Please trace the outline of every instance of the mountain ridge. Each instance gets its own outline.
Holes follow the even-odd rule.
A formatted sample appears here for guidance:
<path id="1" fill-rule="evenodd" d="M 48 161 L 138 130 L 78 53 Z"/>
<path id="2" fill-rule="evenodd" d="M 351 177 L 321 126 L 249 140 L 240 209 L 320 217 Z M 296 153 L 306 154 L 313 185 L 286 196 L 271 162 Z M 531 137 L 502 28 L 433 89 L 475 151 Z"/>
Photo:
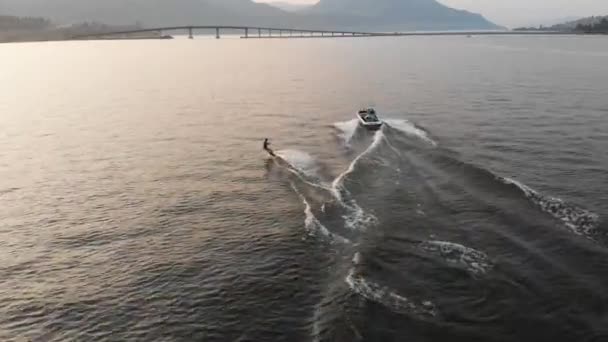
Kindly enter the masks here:
<path id="1" fill-rule="evenodd" d="M 340 16 L 347 15 L 355 17 L 362 21 L 376 20 L 377 27 L 390 30 L 397 29 L 494 29 L 501 28 L 483 17 L 483 16 L 463 10 L 455 9 L 444 5 L 435 0 L 321 0 L 309 9 L 309 13 Z"/>
<path id="2" fill-rule="evenodd" d="M 217 25 L 234 24 L 256 26 L 273 26 L 291 28 L 381 30 L 420 30 L 479 29 L 495 29 L 499 27 L 477 14 L 451 8 L 432 0 L 322 0 L 317 4 L 302 11 L 291 13 L 267 4 L 244 0 L 95 0 L 0 0 L 0 14 L 14 15 L 25 17 L 46 17 L 58 23 L 99 22 L 115 25 L 126 25 L 140 23 L 148 27 L 171 25 L 185 25 L 196 24 Z"/>

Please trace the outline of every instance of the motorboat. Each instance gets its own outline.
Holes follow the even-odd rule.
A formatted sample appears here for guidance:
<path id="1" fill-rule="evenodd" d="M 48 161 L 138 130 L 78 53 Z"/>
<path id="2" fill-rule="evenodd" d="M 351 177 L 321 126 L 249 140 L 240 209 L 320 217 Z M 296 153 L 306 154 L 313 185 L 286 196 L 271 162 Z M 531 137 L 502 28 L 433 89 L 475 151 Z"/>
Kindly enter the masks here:
<path id="1" fill-rule="evenodd" d="M 360 125 L 365 128 L 369 130 L 378 130 L 382 127 L 383 123 L 378 117 L 374 108 L 368 108 L 364 109 L 358 111 L 357 116 L 359 120 Z"/>

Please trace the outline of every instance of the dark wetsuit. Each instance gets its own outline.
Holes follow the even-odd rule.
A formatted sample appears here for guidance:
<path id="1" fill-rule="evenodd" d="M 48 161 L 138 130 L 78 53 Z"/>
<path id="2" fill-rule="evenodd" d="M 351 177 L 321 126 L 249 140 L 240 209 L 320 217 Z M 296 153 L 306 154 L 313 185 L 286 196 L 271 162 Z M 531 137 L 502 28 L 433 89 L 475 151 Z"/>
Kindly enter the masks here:
<path id="1" fill-rule="evenodd" d="M 270 155 L 274 157 L 275 156 L 274 152 L 270 148 L 270 143 L 268 139 L 265 139 L 263 145 L 263 149 L 269 153 Z"/>

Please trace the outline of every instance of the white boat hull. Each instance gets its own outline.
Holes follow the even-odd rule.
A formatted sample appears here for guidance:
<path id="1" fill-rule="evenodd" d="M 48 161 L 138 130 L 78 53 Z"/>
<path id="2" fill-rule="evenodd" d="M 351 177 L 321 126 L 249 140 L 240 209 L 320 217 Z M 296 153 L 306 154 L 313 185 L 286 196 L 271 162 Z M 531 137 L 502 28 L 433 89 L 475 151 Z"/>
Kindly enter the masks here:
<path id="1" fill-rule="evenodd" d="M 372 131 L 378 130 L 382 127 L 383 123 L 381 120 L 375 121 L 365 121 L 357 112 L 357 117 L 359 121 L 359 125 L 369 130 L 374 130 Z"/>

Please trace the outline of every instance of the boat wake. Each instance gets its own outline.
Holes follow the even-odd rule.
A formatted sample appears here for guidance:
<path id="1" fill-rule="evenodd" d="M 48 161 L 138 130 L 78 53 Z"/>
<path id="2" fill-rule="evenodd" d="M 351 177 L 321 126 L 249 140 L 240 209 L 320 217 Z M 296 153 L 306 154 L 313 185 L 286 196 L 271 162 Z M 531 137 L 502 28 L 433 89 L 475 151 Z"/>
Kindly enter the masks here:
<path id="1" fill-rule="evenodd" d="M 311 205 L 305 194 L 310 192 L 304 189 L 300 190 L 299 185 L 323 191 L 331 196 L 319 205 L 321 215 L 328 207 L 338 203 L 344 228 L 354 231 L 363 231 L 377 222 L 375 216 L 366 212 L 350 195 L 344 186 L 344 180 L 354 169 L 358 161 L 373 149 L 376 145 L 372 144 L 367 150 L 356 158 L 349 166 L 347 170 L 334 179 L 331 183 L 327 183 L 322 180 L 318 172 L 320 167 L 313 157 L 303 151 L 289 150 L 278 151 L 276 160 L 277 164 L 283 167 L 297 178 L 298 182 L 291 181 L 290 184 L 295 193 L 299 196 L 305 206 L 305 226 L 311 232 L 318 232 L 334 241 L 342 243 L 352 243 L 349 239 L 329 230 L 314 213 Z"/>
<path id="2" fill-rule="evenodd" d="M 427 300 L 419 302 L 415 302 L 399 294 L 388 287 L 385 287 L 365 278 L 362 273 L 358 271 L 358 266 L 361 261 L 361 255 L 357 252 L 353 258 L 353 266 L 350 270 L 345 280 L 351 290 L 355 293 L 368 300 L 382 305 L 397 313 L 409 315 L 414 315 L 422 317 L 434 317 L 438 314 L 434 304 Z"/>
<path id="3" fill-rule="evenodd" d="M 438 143 L 432 139 L 426 131 L 420 128 L 414 124 L 407 120 L 399 119 L 388 119 L 384 122 L 390 127 L 400 131 L 410 136 L 415 137 L 434 147 L 438 146 Z"/>
<path id="4" fill-rule="evenodd" d="M 347 213 L 343 216 L 346 227 L 352 230 L 364 230 L 378 222 L 376 217 L 368 213 L 359 206 L 344 185 L 345 181 L 356 169 L 361 160 L 365 158 L 377 150 L 384 141 L 388 147 L 399 152 L 389 141 L 382 129 L 374 133 L 372 142 L 363 152 L 356 156 L 346 169 L 331 182 L 323 182 L 318 174 L 320 167 L 313 157 L 304 152 L 296 150 L 285 150 L 276 152 L 278 156 L 287 163 L 287 169 L 309 186 L 330 192 L 337 201 L 346 209 Z M 597 235 L 600 222 L 599 215 L 580 207 L 570 204 L 559 198 L 544 195 L 524 184 L 513 179 L 496 175 L 484 168 L 477 171 L 488 173 L 504 184 L 515 186 L 520 191 L 543 212 L 548 214 L 562 222 L 565 226 L 575 234 L 593 239 Z M 421 130 L 405 120 L 386 120 L 390 127 L 399 127 L 398 129 L 423 140 L 436 146 L 435 142 L 429 138 L 426 132 Z M 353 120 L 341 123 L 351 128 L 357 129 L 357 120 Z M 349 130 L 350 137 L 347 139 L 352 139 L 354 132 Z"/>
<path id="5" fill-rule="evenodd" d="M 553 229 L 556 219 L 576 234 L 591 238 L 598 230 L 600 219 L 598 215 L 557 198 L 546 196 L 515 180 L 501 177 L 487 169 L 464 162 L 438 144 L 427 131 L 406 120 L 388 119 L 382 128 L 373 132 L 360 128 L 357 119 L 334 124 L 350 158 L 343 171 L 335 176 L 321 175 L 322 165 L 312 156 L 302 151 L 286 150 L 277 152 L 276 164 L 290 172 L 289 184 L 304 206 L 304 225 L 307 233 L 329 241 L 338 248 L 342 257 L 337 280 L 331 282 L 329 296 L 321 301 L 329 306 L 315 311 L 313 330 L 316 337 L 331 329 L 336 317 L 344 307 L 336 302 L 345 299 L 360 309 L 362 303 L 378 304 L 391 312 L 419 319 L 433 319 L 437 321 L 454 311 L 448 301 L 442 301 L 437 291 L 463 290 L 494 278 L 489 275 L 497 268 L 496 261 L 513 246 L 519 251 L 531 250 L 534 258 L 533 244 L 526 245 L 526 227 Z M 446 278 L 456 274 L 458 283 L 451 290 L 442 284 L 429 282 L 428 275 L 444 270 L 456 271 L 443 273 Z M 408 269 L 413 256 L 423 261 L 411 267 L 411 282 L 403 285 L 391 272 Z M 361 252 L 365 247 L 370 263 L 362 264 Z M 475 249 L 480 242 L 494 239 L 481 250 Z M 441 240 L 434 238 L 427 240 L 430 231 L 442 236 Z M 351 330 L 359 337 L 361 329 L 354 325 Z M 467 247 L 469 241 L 475 241 L 475 248 Z"/>
<path id="6" fill-rule="evenodd" d="M 438 146 L 438 143 L 431 138 L 428 132 L 409 121 L 404 119 L 387 119 L 383 122 L 391 128 L 406 134 L 407 136 L 414 137 L 434 147 Z M 333 123 L 333 127 L 338 130 L 338 137 L 341 138 L 346 147 L 351 147 L 353 141 L 356 136 L 360 128 L 358 119 L 353 119 L 346 121 Z"/>
<path id="7" fill-rule="evenodd" d="M 592 238 L 596 235 L 600 220 L 599 215 L 582 208 L 568 204 L 561 199 L 543 195 L 526 185 L 512 179 L 503 177 L 496 177 L 506 184 L 513 185 L 523 192 L 527 198 L 540 208 L 544 212 L 549 214 L 560 221 L 575 234 L 587 237 Z"/>
<path id="8" fill-rule="evenodd" d="M 384 136 L 382 130 L 378 130 L 375 134 L 372 142 L 367 149 L 366 149 L 351 162 L 346 170 L 335 178 L 331 185 L 331 191 L 335 198 L 347 209 L 348 209 L 349 215 L 345 216 L 346 227 L 352 230 L 365 230 L 367 227 L 377 223 L 377 218 L 373 215 L 367 213 L 360 207 L 344 185 L 346 178 L 353 173 L 360 160 L 364 158 L 374 151 L 380 144 Z"/>
<path id="9" fill-rule="evenodd" d="M 305 152 L 297 150 L 281 150 L 276 152 L 276 155 L 281 158 L 290 165 L 292 169 L 296 170 L 304 175 L 308 177 L 315 178 L 319 178 L 319 173 L 320 167 L 313 157 L 309 154 Z"/>
<path id="10" fill-rule="evenodd" d="M 306 152 L 295 150 L 282 150 L 276 152 L 276 156 L 274 159 L 277 164 L 298 178 L 302 182 L 312 187 L 327 191 L 331 191 L 330 187 L 322 181 L 319 173 L 320 167 L 313 157 Z"/>
<path id="11" fill-rule="evenodd" d="M 322 235 L 328 238 L 331 242 L 346 243 L 351 243 L 349 240 L 335 233 L 330 232 L 316 217 L 313 213 L 311 207 L 309 203 L 303 195 L 297 190 L 296 186 L 292 183 L 291 185 L 293 189 L 298 195 L 302 201 L 305 207 L 304 211 L 305 215 L 305 228 L 312 234 L 320 233 Z"/>
<path id="12" fill-rule="evenodd" d="M 359 123 L 357 119 L 353 119 L 347 121 L 334 123 L 334 127 L 340 132 L 338 135 L 343 141 L 346 147 L 350 147 L 350 144 L 359 126 Z"/>
<path id="13" fill-rule="evenodd" d="M 458 265 L 464 268 L 469 272 L 475 275 L 479 275 L 484 274 L 492 269 L 493 265 L 485 253 L 479 251 L 456 243 L 441 241 L 434 241 L 432 240 L 421 243 L 419 247 L 433 255 L 441 257 L 448 263 Z"/>
<path id="14" fill-rule="evenodd" d="M 360 160 L 367 156 L 377 148 L 385 137 L 381 129 L 375 133 L 372 142 L 367 149 L 366 149 L 353 160 L 345 171 L 336 177 L 332 184 L 332 190 L 337 199 L 342 200 L 344 193 L 348 191 L 344 188 L 344 182 L 347 177 L 352 174 Z"/>
<path id="15" fill-rule="evenodd" d="M 374 133 L 373 138 L 369 146 L 353 159 L 346 169 L 331 182 L 329 187 L 316 183 L 311 183 L 311 179 L 319 179 L 318 172 L 319 168 L 314 158 L 302 151 L 287 150 L 276 152 L 291 173 L 295 174 L 297 180 L 305 185 L 321 188 L 328 191 L 343 210 L 342 220 L 344 229 L 361 233 L 378 222 L 376 217 L 363 209 L 352 196 L 345 183 L 354 173 L 363 159 L 368 157 L 381 146 L 382 142 L 386 137 L 381 129 Z M 401 295 L 394 290 L 386 286 L 382 286 L 364 276 L 358 269 L 361 257 L 359 252 L 354 254 L 353 265 L 344 279 L 350 290 L 362 298 L 381 305 L 396 313 L 424 317 L 436 317 L 436 309 L 433 303 L 426 301 L 417 302 Z M 334 243 L 352 245 L 352 241 L 329 229 L 315 214 L 311 204 L 299 187 L 298 182 L 291 181 L 290 185 L 304 205 L 305 227 L 310 234 L 320 235 Z M 353 136 L 358 123 L 355 121 L 349 124 L 354 127 L 352 131 L 347 131 L 344 137 L 347 144 Z M 316 318 L 314 326 L 315 334 L 319 334 L 319 322 L 320 318 Z M 326 202 L 321 207 L 321 215 L 325 210 Z"/>

